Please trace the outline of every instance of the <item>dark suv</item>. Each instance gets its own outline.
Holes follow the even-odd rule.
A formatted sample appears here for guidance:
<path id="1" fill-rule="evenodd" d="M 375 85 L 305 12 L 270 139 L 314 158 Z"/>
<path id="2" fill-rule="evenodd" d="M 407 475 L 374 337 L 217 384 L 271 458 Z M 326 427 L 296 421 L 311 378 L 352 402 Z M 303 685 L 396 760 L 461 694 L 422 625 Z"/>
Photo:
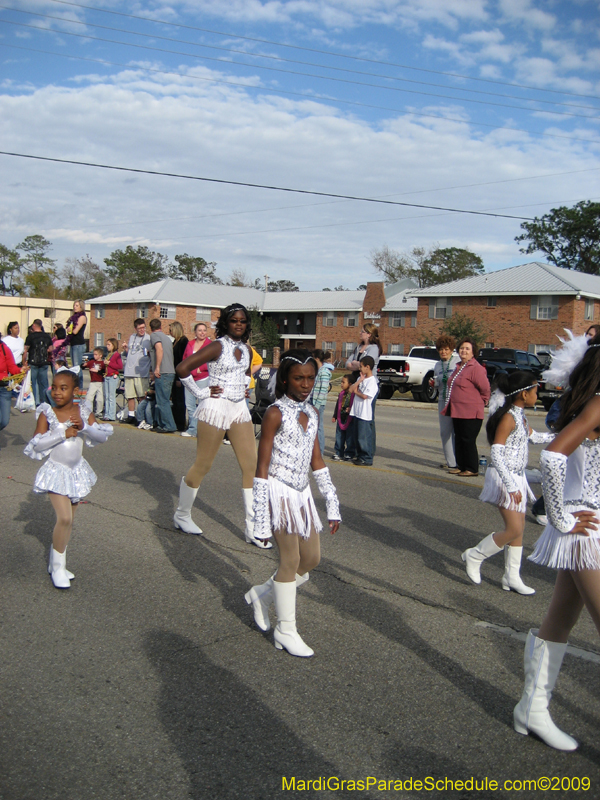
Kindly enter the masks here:
<path id="1" fill-rule="evenodd" d="M 550 408 L 554 401 L 563 392 L 555 387 L 546 387 L 543 381 L 542 374 L 547 367 L 535 354 L 526 351 L 509 348 L 484 348 L 479 351 L 479 361 L 485 366 L 490 384 L 493 384 L 497 376 L 501 373 L 508 374 L 520 370 L 532 372 L 539 380 L 538 397 L 546 410 Z"/>

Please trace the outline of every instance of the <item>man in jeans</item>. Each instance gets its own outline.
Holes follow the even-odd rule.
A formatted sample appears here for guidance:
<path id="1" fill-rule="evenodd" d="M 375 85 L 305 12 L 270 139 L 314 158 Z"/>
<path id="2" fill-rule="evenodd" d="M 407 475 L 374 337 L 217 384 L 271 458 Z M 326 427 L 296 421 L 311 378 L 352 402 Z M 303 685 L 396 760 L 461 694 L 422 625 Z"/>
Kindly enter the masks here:
<path id="1" fill-rule="evenodd" d="M 48 369 L 50 361 L 48 351 L 52 346 L 52 340 L 49 334 L 44 331 L 41 319 L 35 319 L 31 326 L 31 330 L 25 341 L 23 356 L 23 364 L 30 366 L 32 387 L 36 406 L 46 401 L 46 391 L 49 385 L 48 376 Z"/>
<path id="2" fill-rule="evenodd" d="M 156 403 L 155 415 L 158 426 L 156 430 L 160 433 L 169 433 L 178 432 L 172 413 L 170 401 L 172 388 L 175 377 L 175 371 L 173 355 L 173 346 L 171 340 L 161 329 L 161 319 L 151 319 L 150 324 L 151 333 L 150 338 L 153 355 Z"/>
<path id="3" fill-rule="evenodd" d="M 136 411 L 136 399 L 139 404 L 145 397 L 149 387 L 149 374 L 151 365 L 150 350 L 151 346 L 150 337 L 146 332 L 146 327 L 144 318 L 139 318 L 134 320 L 135 333 L 130 336 L 128 344 L 123 346 L 124 360 L 125 395 L 128 405 L 128 416 L 125 422 L 137 426 Z"/>

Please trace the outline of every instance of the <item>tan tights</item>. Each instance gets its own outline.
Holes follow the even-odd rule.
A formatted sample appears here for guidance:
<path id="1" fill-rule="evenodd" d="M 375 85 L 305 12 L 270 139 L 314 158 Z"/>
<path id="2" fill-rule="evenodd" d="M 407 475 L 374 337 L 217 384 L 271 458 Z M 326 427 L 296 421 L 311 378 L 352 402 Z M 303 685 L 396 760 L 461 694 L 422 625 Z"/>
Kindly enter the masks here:
<path id="1" fill-rule="evenodd" d="M 503 547 L 508 544 L 514 547 L 520 547 L 523 543 L 523 535 L 525 523 L 525 515 L 524 513 L 499 507 L 499 511 L 503 519 L 505 527 L 504 531 L 492 534 L 495 544 L 499 547 Z"/>
<path id="2" fill-rule="evenodd" d="M 185 483 L 191 488 L 198 488 L 210 469 L 224 438 L 225 431 L 203 422 L 198 422 L 196 461 L 185 476 Z M 252 422 L 233 423 L 228 431 L 228 435 L 242 473 L 242 487 L 246 489 L 252 489 L 257 462 L 256 444 Z"/>
<path id="3" fill-rule="evenodd" d="M 303 575 L 316 567 L 320 561 L 320 537 L 313 529 L 309 538 L 305 540 L 302 536 L 281 531 L 274 532 L 274 536 L 279 552 L 279 567 L 274 579 L 278 582 L 291 582 L 295 580 L 296 574 Z"/>
<path id="4" fill-rule="evenodd" d="M 587 608 L 598 631 L 600 634 L 600 570 L 581 570 L 577 571 L 559 570 L 550 605 L 538 633 L 538 637 L 547 641 L 562 643 L 566 643 L 570 632 L 576 623 L 584 606 Z"/>
<path id="5" fill-rule="evenodd" d="M 49 493 L 49 497 L 56 514 L 56 523 L 53 532 L 52 542 L 54 550 L 60 553 L 64 553 L 71 537 L 72 527 L 76 505 L 71 503 L 69 497 L 53 493 Z"/>

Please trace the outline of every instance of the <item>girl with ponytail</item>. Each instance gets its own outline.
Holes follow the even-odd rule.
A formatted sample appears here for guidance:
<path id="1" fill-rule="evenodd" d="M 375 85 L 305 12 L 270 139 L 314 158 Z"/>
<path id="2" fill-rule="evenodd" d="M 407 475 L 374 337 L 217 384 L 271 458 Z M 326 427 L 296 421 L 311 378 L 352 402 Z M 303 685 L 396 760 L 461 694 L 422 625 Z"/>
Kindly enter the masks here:
<path id="1" fill-rule="evenodd" d="M 495 390 L 490 398 L 489 409 L 490 413 L 486 427 L 487 437 L 491 447 L 491 464 L 486 473 L 485 483 L 479 499 L 497 506 L 504 522 L 504 530 L 498 533 L 491 533 L 474 547 L 466 550 L 461 557 L 465 563 L 468 576 L 474 584 L 481 584 L 480 567 L 485 559 L 500 552 L 504 547 L 505 561 L 505 570 L 502 580 L 502 588 L 507 591 L 512 590 L 525 595 L 534 594 L 535 590 L 525 585 L 520 576 L 527 497 L 534 498 L 524 473 L 528 462 L 528 442 L 541 443 L 552 441 L 554 434 L 534 432 L 528 424 L 523 410 L 527 407 L 534 407 L 537 399 L 537 378 L 530 372 L 518 371 L 510 375 L 502 374 L 498 376 Z"/>

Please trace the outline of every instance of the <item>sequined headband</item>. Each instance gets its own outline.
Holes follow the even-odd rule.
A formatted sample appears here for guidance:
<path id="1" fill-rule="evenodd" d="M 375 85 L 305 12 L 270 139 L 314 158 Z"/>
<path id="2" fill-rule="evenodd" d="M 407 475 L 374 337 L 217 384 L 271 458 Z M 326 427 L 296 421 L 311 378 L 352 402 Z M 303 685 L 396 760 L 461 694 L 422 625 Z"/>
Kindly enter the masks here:
<path id="1" fill-rule="evenodd" d="M 299 364 L 304 365 L 310 361 L 315 361 L 313 355 L 309 356 L 303 361 L 292 356 L 286 356 L 282 357 L 281 361 L 286 360 L 292 360 L 298 363 Z"/>
<path id="2" fill-rule="evenodd" d="M 530 385 L 514 391 L 509 393 L 505 394 L 505 397 L 509 397 L 518 394 L 519 392 L 526 391 L 533 388 L 538 386 L 538 382 L 534 384 Z"/>

